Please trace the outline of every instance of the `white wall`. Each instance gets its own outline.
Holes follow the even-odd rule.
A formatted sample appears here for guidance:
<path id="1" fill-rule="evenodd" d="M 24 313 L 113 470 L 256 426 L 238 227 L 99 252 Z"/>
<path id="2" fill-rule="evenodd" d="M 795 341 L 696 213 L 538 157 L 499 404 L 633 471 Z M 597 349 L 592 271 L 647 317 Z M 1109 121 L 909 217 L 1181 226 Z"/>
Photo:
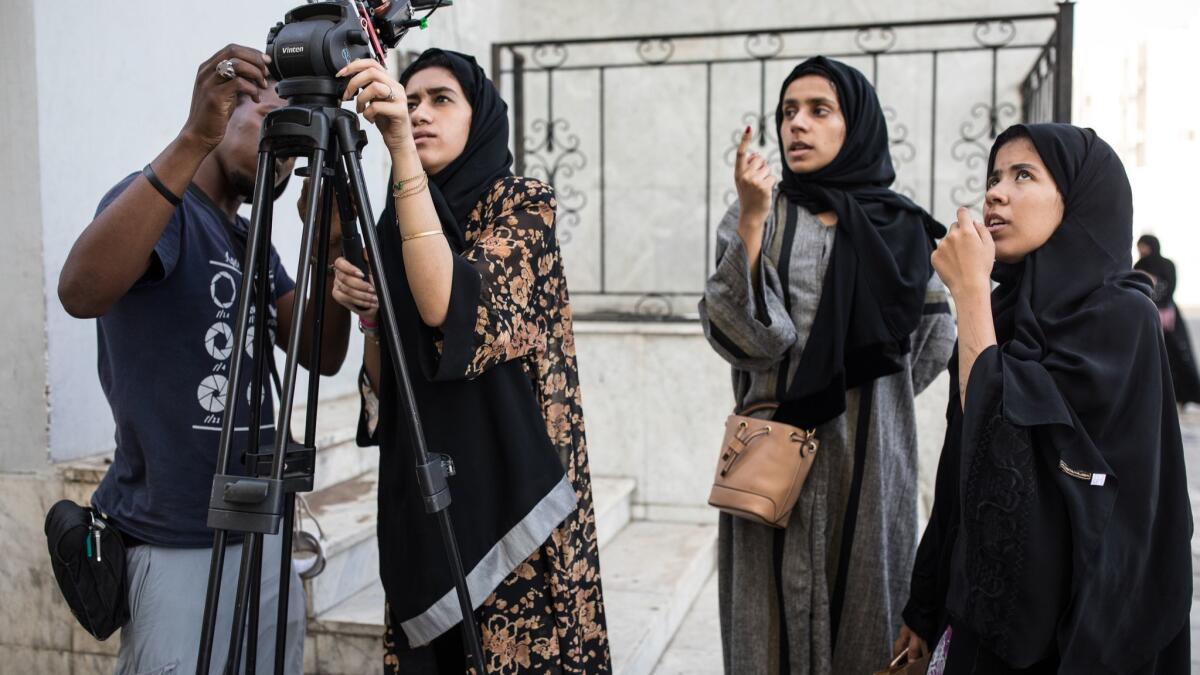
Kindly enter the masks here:
<path id="1" fill-rule="evenodd" d="M 72 319 L 62 310 L 56 295 L 58 273 L 75 238 L 91 219 L 98 200 L 112 185 L 153 158 L 173 139 L 186 119 L 197 66 L 229 41 L 259 46 L 286 3 L 267 2 L 143 3 L 32 3 L 36 18 L 39 133 L 47 321 L 49 338 L 50 444 L 52 456 L 59 461 L 112 448 L 112 421 L 96 377 L 95 322 Z M 276 233 L 277 242 L 296 232 L 293 219 L 282 222 Z"/>
<path id="2" fill-rule="evenodd" d="M 796 2 L 792 0 L 757 0 L 750 2 L 702 0 L 603 0 L 524 0 L 520 2 L 497 3 L 478 0 L 462 0 L 448 12 L 468 12 L 479 6 L 498 4 L 502 6 L 503 32 L 510 41 L 553 37 L 559 38 L 750 29 L 777 26 L 804 26 L 837 23 L 878 22 L 1054 11 L 1054 0 L 938 0 L 934 1 L 848 0 L 841 2 Z"/>
<path id="3" fill-rule="evenodd" d="M 1092 127 L 1120 153 L 1133 185 L 1135 234 L 1152 233 L 1161 239 L 1165 255 L 1176 262 L 1179 280 L 1175 301 L 1184 306 L 1200 306 L 1200 222 L 1190 201 L 1200 175 L 1194 166 L 1200 151 L 1200 88 L 1196 74 L 1196 44 L 1200 42 L 1200 4 L 1190 0 L 1154 0 L 1133 4 L 1111 0 L 1089 0 L 1087 13 L 1081 12 L 1077 45 L 1088 57 L 1086 64 L 1076 65 L 1076 123 Z"/>
<path id="4" fill-rule="evenodd" d="M 185 122 L 197 66 L 230 41 L 262 49 L 268 29 L 299 0 L 209 0 L 189 3 L 146 0 L 100 3 L 80 0 L 52 3 L 25 1 L 3 3 L 5 57 L 0 62 L 4 79 L 4 176 L 5 204 L 20 204 L 15 221 L 43 225 L 27 238 L 13 225 L 3 264 L 7 300 L 20 306 L 6 313 L 5 331 L 14 331 L 14 339 L 4 341 L 6 368 L 39 369 L 48 361 L 49 375 L 19 374 L 19 382 L 49 382 L 49 453 L 57 461 L 112 449 L 112 420 L 96 376 L 95 321 L 73 319 L 64 312 L 56 296 L 57 276 L 74 240 L 91 219 L 100 197 L 126 174 L 139 169 L 171 141 Z M 497 2 L 439 11 L 429 32 L 414 32 L 401 48 L 422 50 L 433 39 L 460 49 L 472 49 L 485 25 L 493 31 Z M 45 384 L 5 394 L 4 417 L 41 420 L 42 440 L 26 434 L 19 445 L 45 462 L 45 400 L 37 400 Z M 300 229 L 294 205 L 299 195 L 299 181 L 294 181 L 279 203 L 274 242 L 290 272 L 296 272 Z M 384 186 L 388 164 L 377 134 L 371 129 L 364 161 L 369 186 Z M 323 385 L 326 395 L 350 391 L 357 368 L 349 366 Z M 347 364 L 360 363 L 361 343 L 355 338 Z M 40 338 L 43 306 L 49 353 Z M 15 462 L 5 455 L 3 467 L 14 468 L 31 460 Z M 11 134 L 14 129 L 38 130 L 36 135 Z M 383 194 L 375 194 L 375 211 L 381 211 Z"/>

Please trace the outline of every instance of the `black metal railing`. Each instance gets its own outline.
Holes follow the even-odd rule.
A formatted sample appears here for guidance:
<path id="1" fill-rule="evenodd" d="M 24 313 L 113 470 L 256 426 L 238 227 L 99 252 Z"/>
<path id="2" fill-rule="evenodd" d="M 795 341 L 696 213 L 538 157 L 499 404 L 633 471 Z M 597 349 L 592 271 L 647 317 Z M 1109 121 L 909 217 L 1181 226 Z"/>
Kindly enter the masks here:
<path id="1" fill-rule="evenodd" d="M 1072 80 L 1074 4 L 1065 2 L 1060 7 L 1055 31 L 1043 48 L 1021 84 L 1022 118 L 1028 122 L 1070 122 L 1072 114 Z"/>
<path id="2" fill-rule="evenodd" d="M 740 130 L 751 125 L 759 150 L 778 167 L 777 131 L 774 126 L 775 85 L 794 63 L 818 53 L 858 66 L 875 83 L 887 118 L 897 189 L 941 216 L 957 205 L 977 205 L 982 198 L 984 165 L 991 141 L 1004 127 L 1019 121 L 1064 121 L 1070 118 L 1073 5 L 1067 2 L 1051 13 L 778 29 L 548 40 L 495 44 L 492 50 L 492 77 L 512 104 L 515 171 L 552 183 L 559 198 L 559 226 L 578 314 L 585 316 L 688 318 L 711 270 L 715 223 L 735 197 L 730 174 Z M 646 91 L 645 97 L 630 104 L 630 90 Z M 687 157 L 672 167 L 666 155 Z"/>

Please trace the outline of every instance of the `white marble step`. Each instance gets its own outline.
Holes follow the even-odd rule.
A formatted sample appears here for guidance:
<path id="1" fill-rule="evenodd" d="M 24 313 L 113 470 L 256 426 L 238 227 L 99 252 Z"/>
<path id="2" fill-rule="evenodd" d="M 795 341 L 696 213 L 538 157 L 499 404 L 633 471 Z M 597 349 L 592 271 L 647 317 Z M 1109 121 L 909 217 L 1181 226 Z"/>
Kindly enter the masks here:
<path id="1" fill-rule="evenodd" d="M 609 544 L 630 521 L 633 508 L 632 501 L 634 491 L 636 487 L 636 480 L 624 478 L 593 477 L 592 482 L 594 511 L 597 523 L 597 539 L 601 548 Z"/>
<path id="2" fill-rule="evenodd" d="M 320 615 L 375 582 L 378 572 L 378 551 L 375 537 L 377 473 L 373 471 L 305 496 L 325 535 L 326 568 L 319 576 L 306 582 L 310 616 Z M 598 538 L 602 546 L 612 539 L 629 521 L 635 480 L 598 477 L 593 480 L 594 509 L 597 519 Z M 307 530 L 316 533 L 316 528 L 306 517 L 302 522 Z"/>
<path id="3" fill-rule="evenodd" d="M 370 584 L 378 575 L 378 551 L 375 539 L 378 473 L 372 471 L 304 496 L 309 508 L 319 524 L 326 558 L 326 566 L 321 574 L 305 582 L 309 616 L 325 612 Z M 319 530 L 306 515 L 302 515 L 301 526 L 316 535 Z"/>
<path id="4" fill-rule="evenodd" d="M 717 573 L 710 576 L 667 649 L 663 654 L 652 675 L 723 675 L 724 669 L 719 620 Z"/>
<path id="5" fill-rule="evenodd" d="M 384 608 L 385 598 L 381 584 L 376 578 L 372 584 L 333 608 L 309 619 L 307 635 L 309 641 L 306 646 L 306 673 L 318 673 L 322 675 L 359 675 L 363 673 L 379 672 L 383 657 Z"/>
<path id="6" fill-rule="evenodd" d="M 376 469 L 378 465 L 378 447 L 358 448 L 355 442 L 356 428 L 359 410 L 359 397 L 355 395 L 321 401 L 317 419 L 316 440 L 317 453 L 313 493 Z M 89 495 L 102 479 L 112 462 L 113 451 L 60 463 L 57 465 L 65 480 L 79 485 L 82 494 Z M 300 405 L 293 412 L 291 427 L 294 439 L 303 440 L 306 410 Z"/>
<path id="7" fill-rule="evenodd" d="M 627 526 L 601 550 L 601 565 L 608 625 L 615 671 L 619 675 L 650 675 L 714 569 L 716 552 L 716 527 L 711 525 L 635 522 Z M 381 644 L 384 598 L 382 587 L 376 582 L 340 604 L 310 621 L 309 634 L 313 637 L 317 672 L 337 674 L 373 672 L 382 657 Z"/>
<path id="8" fill-rule="evenodd" d="M 319 406 L 316 429 L 316 465 L 314 473 L 314 493 L 376 469 L 378 468 L 378 447 L 358 447 L 355 441 L 360 403 L 357 393 L 339 398 L 322 401 Z M 305 408 L 298 405 L 294 410 L 291 422 L 293 437 L 298 440 L 303 439 L 305 423 Z"/>
<path id="9" fill-rule="evenodd" d="M 717 529 L 714 525 L 663 523 L 640 521 L 629 525 L 600 557 L 614 672 L 620 675 L 650 675 L 715 568 Z"/>

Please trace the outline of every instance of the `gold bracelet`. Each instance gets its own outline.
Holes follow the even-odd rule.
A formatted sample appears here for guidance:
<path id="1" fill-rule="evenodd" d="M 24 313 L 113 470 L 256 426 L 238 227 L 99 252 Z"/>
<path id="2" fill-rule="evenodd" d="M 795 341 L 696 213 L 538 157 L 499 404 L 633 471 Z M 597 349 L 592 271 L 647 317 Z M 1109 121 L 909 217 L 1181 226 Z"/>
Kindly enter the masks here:
<path id="1" fill-rule="evenodd" d="M 435 230 L 431 230 L 408 235 L 402 235 L 402 243 L 415 239 L 426 237 L 441 235 L 445 235 L 442 229 Z"/>
<path id="2" fill-rule="evenodd" d="M 419 193 L 427 188 L 428 184 L 428 178 L 426 177 L 418 181 L 416 185 L 403 190 L 399 190 L 393 189 L 392 195 L 395 200 L 400 200 Z"/>
<path id="3" fill-rule="evenodd" d="M 404 178 L 397 181 L 392 185 L 392 189 L 394 192 L 403 191 L 405 184 L 417 179 L 425 177 L 427 178 L 427 173 L 423 171 L 420 173 L 408 178 Z"/>
<path id="4" fill-rule="evenodd" d="M 398 202 L 406 198 L 418 194 L 424 190 L 426 186 L 424 185 L 419 185 L 404 192 L 393 192 L 393 198 Z"/>

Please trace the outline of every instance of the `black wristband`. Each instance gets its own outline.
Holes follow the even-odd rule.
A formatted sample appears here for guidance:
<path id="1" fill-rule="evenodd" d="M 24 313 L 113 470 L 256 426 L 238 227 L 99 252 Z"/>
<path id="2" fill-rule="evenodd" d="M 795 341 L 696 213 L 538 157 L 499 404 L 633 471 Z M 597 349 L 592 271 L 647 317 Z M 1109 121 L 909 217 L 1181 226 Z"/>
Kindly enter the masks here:
<path id="1" fill-rule="evenodd" d="M 147 164 L 141 173 L 147 180 L 172 206 L 177 207 L 181 205 L 182 199 L 170 191 L 159 179 L 153 170 L 150 164 Z"/>

